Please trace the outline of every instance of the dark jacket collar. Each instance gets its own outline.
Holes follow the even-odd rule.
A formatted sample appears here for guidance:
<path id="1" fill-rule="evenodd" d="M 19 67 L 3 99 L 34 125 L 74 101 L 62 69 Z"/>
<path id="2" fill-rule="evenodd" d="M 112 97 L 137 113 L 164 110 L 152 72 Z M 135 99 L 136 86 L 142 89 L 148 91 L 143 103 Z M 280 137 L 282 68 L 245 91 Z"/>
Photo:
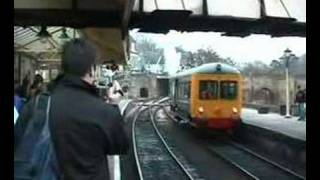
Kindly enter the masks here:
<path id="1" fill-rule="evenodd" d="M 59 78 L 56 83 L 57 83 L 58 87 L 60 85 L 74 88 L 83 90 L 93 95 L 98 96 L 99 96 L 99 92 L 97 88 L 95 86 L 88 83 L 83 80 L 79 77 L 71 75 L 62 75 L 64 76 Z"/>

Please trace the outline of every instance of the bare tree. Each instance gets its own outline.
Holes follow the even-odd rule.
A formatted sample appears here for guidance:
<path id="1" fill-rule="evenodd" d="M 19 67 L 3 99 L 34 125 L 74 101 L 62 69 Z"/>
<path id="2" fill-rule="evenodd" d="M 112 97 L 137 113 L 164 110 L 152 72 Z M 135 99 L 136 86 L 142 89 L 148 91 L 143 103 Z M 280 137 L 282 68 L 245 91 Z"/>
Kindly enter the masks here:
<path id="1" fill-rule="evenodd" d="M 164 54 L 164 49 L 157 46 L 156 43 L 149 39 L 143 38 L 141 39 L 137 39 L 136 42 L 136 49 L 140 58 L 139 66 L 140 66 L 142 70 L 145 70 L 146 69 L 146 65 L 158 64 L 158 65 L 163 67 L 164 65 L 166 60 Z"/>
<path id="2" fill-rule="evenodd" d="M 199 49 L 195 52 L 193 52 L 185 50 L 180 46 L 178 47 L 176 47 L 176 52 L 181 54 L 180 65 L 180 66 L 182 70 L 198 66 L 203 64 L 215 62 L 220 62 L 228 64 L 233 66 L 238 65 L 230 58 L 223 58 L 218 55 L 213 49 L 209 47 L 206 49 Z"/>

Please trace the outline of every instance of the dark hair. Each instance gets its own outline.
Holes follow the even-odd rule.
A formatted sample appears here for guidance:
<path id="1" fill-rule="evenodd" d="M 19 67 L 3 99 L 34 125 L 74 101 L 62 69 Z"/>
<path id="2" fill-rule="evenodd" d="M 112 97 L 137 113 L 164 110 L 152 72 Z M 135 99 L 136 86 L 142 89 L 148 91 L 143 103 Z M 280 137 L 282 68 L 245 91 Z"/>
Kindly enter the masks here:
<path id="1" fill-rule="evenodd" d="M 82 77 L 87 73 L 89 72 L 91 67 L 95 64 L 95 61 L 97 57 L 97 50 L 95 46 L 91 43 L 88 41 L 81 39 L 73 39 L 65 44 L 63 48 L 62 57 L 62 70 L 67 74 L 71 74 L 77 76 Z"/>
<path id="2" fill-rule="evenodd" d="M 43 82 L 43 78 L 40 74 L 36 74 L 35 77 L 34 83 L 35 82 Z"/>
<path id="3" fill-rule="evenodd" d="M 43 78 L 40 74 L 36 74 L 35 77 L 35 78 L 32 85 L 31 86 L 32 89 L 37 88 L 37 86 L 41 83 L 43 83 Z"/>

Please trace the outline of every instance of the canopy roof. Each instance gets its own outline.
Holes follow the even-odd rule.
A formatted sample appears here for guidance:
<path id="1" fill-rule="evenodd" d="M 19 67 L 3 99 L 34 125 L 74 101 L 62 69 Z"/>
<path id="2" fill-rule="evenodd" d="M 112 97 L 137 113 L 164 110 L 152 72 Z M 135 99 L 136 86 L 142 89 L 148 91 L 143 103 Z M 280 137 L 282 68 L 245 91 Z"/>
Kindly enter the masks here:
<path id="1" fill-rule="evenodd" d="M 267 16 L 289 18 L 294 18 L 301 22 L 306 22 L 306 0 L 268 0 L 266 1 L 258 0 L 205 0 L 149 0 L 136 0 L 133 11 L 138 12 L 151 12 L 157 10 L 187 10 L 191 12 L 191 15 L 197 15 L 220 16 L 226 16 L 239 17 L 260 19 L 262 15 L 261 8 L 261 2 Z"/>
<path id="2" fill-rule="evenodd" d="M 56 27 L 46 27 L 47 32 L 50 36 L 43 41 L 39 35 L 41 27 L 37 26 L 25 27 L 14 26 L 14 47 L 16 52 L 20 52 L 27 53 L 35 59 L 44 63 L 59 63 L 61 58 L 61 48 L 63 43 L 73 38 L 83 37 L 88 39 L 97 45 L 101 52 L 99 60 L 103 61 L 108 60 L 114 60 L 114 61 L 122 64 L 125 60 L 125 50 L 122 43 L 121 32 L 116 29 L 91 28 L 87 28 L 80 30 L 76 30 L 72 28 Z M 69 38 L 64 37 L 65 34 Z M 62 30 L 65 29 L 65 32 Z"/>
<path id="3" fill-rule="evenodd" d="M 238 36 L 243 37 L 253 34 L 269 34 L 272 36 L 306 36 L 306 0 L 300 0 L 185 0 L 110 0 L 106 1 L 98 0 L 14 0 L 15 50 L 20 51 L 29 52 L 38 56 L 39 52 L 43 53 L 47 53 L 46 59 L 56 58 L 56 53 L 63 42 L 59 37 L 61 33 L 62 27 L 67 27 L 67 33 L 73 37 L 74 27 L 82 31 L 84 36 L 97 44 L 104 56 L 114 59 L 117 63 L 124 63 L 128 56 L 130 46 L 128 38 L 128 29 L 138 28 L 143 32 L 166 33 L 170 30 L 185 31 L 209 31 L 222 32 L 222 35 L 229 36 Z M 48 26 L 48 31 L 52 36 L 45 44 L 41 43 L 36 35 L 40 31 L 39 26 Z M 80 35 L 75 33 L 75 37 Z"/>
<path id="4" fill-rule="evenodd" d="M 116 27 L 121 29 L 123 37 L 127 35 L 127 29 L 138 28 L 144 32 L 166 33 L 170 30 L 187 31 L 210 31 L 223 32 L 228 36 L 239 36 L 243 37 L 252 34 L 269 34 L 273 36 L 306 36 L 306 0 L 199 0 L 111 0 L 107 1 L 95 0 L 14 0 L 15 14 L 14 19 L 15 25 L 25 26 L 38 25 L 79 27 Z"/>

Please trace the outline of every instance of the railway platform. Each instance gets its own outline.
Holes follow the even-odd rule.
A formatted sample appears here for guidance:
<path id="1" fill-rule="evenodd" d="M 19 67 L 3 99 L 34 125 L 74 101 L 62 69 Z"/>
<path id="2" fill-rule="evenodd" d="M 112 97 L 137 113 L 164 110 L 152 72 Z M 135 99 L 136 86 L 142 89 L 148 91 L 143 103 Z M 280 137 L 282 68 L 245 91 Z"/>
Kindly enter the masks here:
<path id="1" fill-rule="evenodd" d="M 293 116 L 290 118 L 286 118 L 277 113 L 259 114 L 257 110 L 249 108 L 244 108 L 242 112 L 242 117 L 243 123 L 250 125 L 255 126 L 271 131 L 282 134 L 289 137 L 300 140 L 305 141 L 306 141 L 306 121 L 298 121 L 298 117 Z"/>

